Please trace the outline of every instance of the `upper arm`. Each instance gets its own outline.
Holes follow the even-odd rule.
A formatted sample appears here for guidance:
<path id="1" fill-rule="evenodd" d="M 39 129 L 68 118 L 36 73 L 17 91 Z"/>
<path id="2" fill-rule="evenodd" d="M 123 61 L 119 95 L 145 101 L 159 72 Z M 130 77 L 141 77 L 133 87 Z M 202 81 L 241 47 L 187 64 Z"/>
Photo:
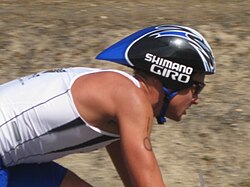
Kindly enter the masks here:
<path id="1" fill-rule="evenodd" d="M 155 157 L 151 146 L 150 135 L 151 132 L 153 115 L 152 108 L 145 95 L 142 91 L 134 88 L 131 88 L 129 92 L 124 92 L 127 93 L 118 99 L 119 106 L 115 107 L 117 108 L 117 121 L 119 125 L 121 153 L 123 157 L 126 167 L 130 174 L 132 180 L 135 186 L 144 186 L 142 187 L 151 186 L 164 186 L 160 171 Z"/>

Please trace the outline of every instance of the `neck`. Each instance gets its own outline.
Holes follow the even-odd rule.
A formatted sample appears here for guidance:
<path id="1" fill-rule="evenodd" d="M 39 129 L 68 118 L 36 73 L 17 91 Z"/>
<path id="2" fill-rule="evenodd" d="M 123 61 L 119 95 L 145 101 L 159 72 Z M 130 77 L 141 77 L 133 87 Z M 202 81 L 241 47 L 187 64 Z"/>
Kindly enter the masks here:
<path id="1" fill-rule="evenodd" d="M 152 106 L 152 108 L 154 112 L 155 115 L 159 113 L 159 112 L 164 95 L 163 93 L 162 86 L 159 80 L 154 77 L 148 76 L 150 77 L 145 77 L 137 74 L 134 76 L 140 83 L 142 91 L 143 90 Z"/>

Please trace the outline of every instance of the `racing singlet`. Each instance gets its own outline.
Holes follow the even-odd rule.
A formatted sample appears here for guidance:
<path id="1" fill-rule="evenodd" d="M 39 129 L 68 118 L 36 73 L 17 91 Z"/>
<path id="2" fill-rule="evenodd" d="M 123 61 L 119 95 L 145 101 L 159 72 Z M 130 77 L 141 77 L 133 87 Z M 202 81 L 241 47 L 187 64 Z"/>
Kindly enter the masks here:
<path id="1" fill-rule="evenodd" d="M 5 166 L 11 166 L 23 163 L 40 163 L 50 161 L 64 156 L 73 153 L 89 152 L 105 146 L 119 139 L 118 135 L 106 132 L 90 125 L 80 116 L 74 104 L 71 93 L 71 87 L 75 80 L 80 76 L 84 76 L 85 74 L 94 73 L 102 71 L 111 71 L 119 73 L 125 76 L 135 83 L 139 87 L 139 82 L 130 75 L 121 71 L 113 70 L 104 70 L 88 68 L 67 68 L 50 71 L 46 71 L 20 78 L 4 84 L 0 86 L 0 158 Z"/>

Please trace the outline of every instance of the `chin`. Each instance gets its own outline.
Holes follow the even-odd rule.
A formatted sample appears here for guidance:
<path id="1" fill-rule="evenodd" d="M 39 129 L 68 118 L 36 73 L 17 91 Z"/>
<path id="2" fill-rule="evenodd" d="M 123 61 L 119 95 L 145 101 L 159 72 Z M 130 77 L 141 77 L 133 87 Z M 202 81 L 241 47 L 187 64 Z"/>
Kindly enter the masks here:
<path id="1" fill-rule="evenodd" d="M 178 122 L 182 120 L 182 118 L 180 116 L 179 118 L 175 118 L 174 121 Z"/>
<path id="2" fill-rule="evenodd" d="M 182 120 L 182 116 L 167 116 L 168 118 L 174 121 L 178 122 Z"/>

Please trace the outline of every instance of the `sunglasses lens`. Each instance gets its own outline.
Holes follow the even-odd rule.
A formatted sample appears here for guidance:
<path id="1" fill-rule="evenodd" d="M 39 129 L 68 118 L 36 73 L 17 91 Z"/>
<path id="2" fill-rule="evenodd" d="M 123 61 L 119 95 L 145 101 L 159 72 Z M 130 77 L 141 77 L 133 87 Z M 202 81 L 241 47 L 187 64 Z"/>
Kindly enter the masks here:
<path id="1" fill-rule="evenodd" d="M 200 95 L 200 93 L 203 89 L 205 87 L 205 83 L 201 82 L 194 81 L 193 84 L 194 82 L 195 89 L 194 94 L 196 97 L 199 93 Z"/>

